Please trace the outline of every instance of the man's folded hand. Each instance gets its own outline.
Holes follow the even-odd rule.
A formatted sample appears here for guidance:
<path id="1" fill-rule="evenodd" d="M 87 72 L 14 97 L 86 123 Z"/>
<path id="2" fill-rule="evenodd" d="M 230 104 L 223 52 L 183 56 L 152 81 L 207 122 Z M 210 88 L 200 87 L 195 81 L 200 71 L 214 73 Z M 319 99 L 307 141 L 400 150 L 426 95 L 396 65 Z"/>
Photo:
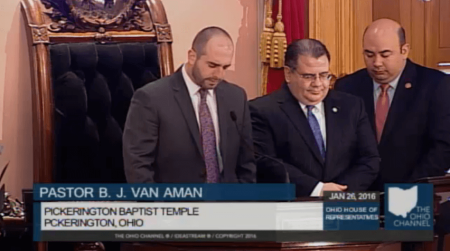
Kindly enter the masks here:
<path id="1" fill-rule="evenodd" d="M 347 187 L 346 185 L 342 185 L 330 182 L 331 183 L 324 183 L 320 197 L 321 196 L 323 196 L 323 191 L 344 191 L 348 188 Z"/>

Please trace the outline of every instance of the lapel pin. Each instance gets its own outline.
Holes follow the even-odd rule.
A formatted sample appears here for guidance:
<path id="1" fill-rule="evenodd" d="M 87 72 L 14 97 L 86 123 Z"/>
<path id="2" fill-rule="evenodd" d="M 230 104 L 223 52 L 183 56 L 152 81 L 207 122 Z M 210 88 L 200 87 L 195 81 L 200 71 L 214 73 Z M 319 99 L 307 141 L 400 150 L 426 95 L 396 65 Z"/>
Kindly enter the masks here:
<path id="1" fill-rule="evenodd" d="M 410 89 L 412 86 L 412 84 L 410 83 L 406 83 L 405 86 L 406 89 Z"/>
<path id="2" fill-rule="evenodd" d="M 337 107 L 333 107 L 332 110 L 335 114 L 336 113 L 338 112 L 338 108 Z"/>

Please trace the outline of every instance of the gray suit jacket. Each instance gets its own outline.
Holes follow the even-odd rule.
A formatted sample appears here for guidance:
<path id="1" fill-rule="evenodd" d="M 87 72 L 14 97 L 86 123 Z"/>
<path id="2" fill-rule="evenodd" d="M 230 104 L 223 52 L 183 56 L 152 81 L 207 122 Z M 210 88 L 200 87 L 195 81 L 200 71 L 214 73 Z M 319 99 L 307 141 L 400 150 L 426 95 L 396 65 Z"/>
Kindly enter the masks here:
<path id="1" fill-rule="evenodd" d="M 125 172 L 128 182 L 133 183 L 206 183 L 206 170 L 200 136 L 199 128 L 192 102 L 180 69 L 172 75 L 148 84 L 136 91 L 132 99 L 123 134 L 123 148 Z M 220 140 L 219 144 L 222 162 L 221 175 L 221 183 L 251 183 L 256 182 L 256 169 L 254 161 L 251 123 L 246 94 L 243 89 L 235 85 L 223 81 L 215 88 L 216 94 L 220 135 Z M 236 123 L 230 116 L 233 111 L 236 115 Z"/>

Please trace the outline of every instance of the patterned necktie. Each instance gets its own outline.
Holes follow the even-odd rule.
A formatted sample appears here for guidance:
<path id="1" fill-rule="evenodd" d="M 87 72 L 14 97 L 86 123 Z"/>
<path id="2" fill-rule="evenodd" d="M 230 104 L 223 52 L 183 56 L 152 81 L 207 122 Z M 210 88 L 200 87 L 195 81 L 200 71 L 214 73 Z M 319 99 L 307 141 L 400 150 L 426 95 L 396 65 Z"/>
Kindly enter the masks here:
<path id="1" fill-rule="evenodd" d="M 325 148 L 323 139 L 318 120 L 312 112 L 314 106 L 310 105 L 307 105 L 307 118 L 310 126 L 314 135 L 315 139 L 320 151 L 320 153 L 323 159 L 325 159 Z"/>
<path id="2" fill-rule="evenodd" d="M 207 183 L 219 183 L 219 169 L 217 151 L 216 146 L 216 142 L 215 131 L 213 122 L 211 114 L 207 104 L 207 99 L 208 89 L 200 89 L 199 93 L 201 98 L 199 108 L 200 125 L 202 146 L 203 146 L 204 160 L 206 165 L 207 179 Z"/>
<path id="3" fill-rule="evenodd" d="M 389 109 L 389 100 L 388 91 L 391 86 L 389 85 L 380 85 L 381 91 L 377 100 L 376 107 L 376 115 L 375 113 L 376 120 L 376 124 L 377 138 L 378 142 L 380 142 L 382 133 L 385 123 Z"/>

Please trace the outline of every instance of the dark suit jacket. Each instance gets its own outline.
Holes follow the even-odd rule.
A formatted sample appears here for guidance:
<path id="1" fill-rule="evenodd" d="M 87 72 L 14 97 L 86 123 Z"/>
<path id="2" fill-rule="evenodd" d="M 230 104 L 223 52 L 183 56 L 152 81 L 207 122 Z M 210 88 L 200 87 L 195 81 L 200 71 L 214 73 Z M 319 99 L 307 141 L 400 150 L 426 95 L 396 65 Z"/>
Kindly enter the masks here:
<path id="1" fill-rule="evenodd" d="M 326 161 L 321 158 L 320 153 L 307 119 L 298 102 L 290 92 L 285 83 L 282 88 L 270 94 L 251 101 L 250 106 L 252 121 L 255 150 L 260 156 L 257 160 L 257 176 L 258 182 L 273 182 L 279 174 L 281 168 L 289 173 L 290 182 L 296 184 L 297 196 L 309 196 L 319 181 L 326 182 L 332 182 L 347 185 L 349 190 L 366 190 L 376 177 L 378 171 L 379 159 L 376 147 L 376 142 L 361 100 L 353 96 L 331 90 L 324 101 L 326 128 Z"/>
<path id="2" fill-rule="evenodd" d="M 389 111 L 380 143 L 378 147 L 381 159 L 380 168 L 380 176 L 371 188 L 383 191 L 385 183 L 411 182 L 423 177 L 444 175 L 445 171 L 450 168 L 450 83 L 441 82 L 445 74 L 436 70 L 423 67 L 408 60 L 405 68 L 399 80 Z M 364 69 L 338 80 L 335 85 L 337 89 L 363 98 L 373 131 L 376 131 L 375 126 L 373 82 L 366 69 Z M 411 88 L 407 88 L 406 83 L 411 83 Z"/>
<path id="3" fill-rule="evenodd" d="M 125 171 L 128 182 L 137 183 L 155 182 L 160 183 L 204 183 L 206 179 L 206 170 L 201 143 L 199 128 L 192 102 L 180 69 L 170 76 L 151 83 L 137 90 L 132 99 L 123 135 L 123 147 Z M 256 169 L 252 150 L 248 144 L 252 144 L 251 133 L 251 124 L 246 95 L 243 89 L 235 85 L 223 81 L 215 88 L 216 94 L 220 135 L 220 149 L 223 165 L 221 176 L 221 182 L 228 183 L 251 183 L 256 181 Z M 230 116 L 232 110 L 236 115 L 237 127 Z M 239 129 L 243 137 L 241 140 Z"/>

